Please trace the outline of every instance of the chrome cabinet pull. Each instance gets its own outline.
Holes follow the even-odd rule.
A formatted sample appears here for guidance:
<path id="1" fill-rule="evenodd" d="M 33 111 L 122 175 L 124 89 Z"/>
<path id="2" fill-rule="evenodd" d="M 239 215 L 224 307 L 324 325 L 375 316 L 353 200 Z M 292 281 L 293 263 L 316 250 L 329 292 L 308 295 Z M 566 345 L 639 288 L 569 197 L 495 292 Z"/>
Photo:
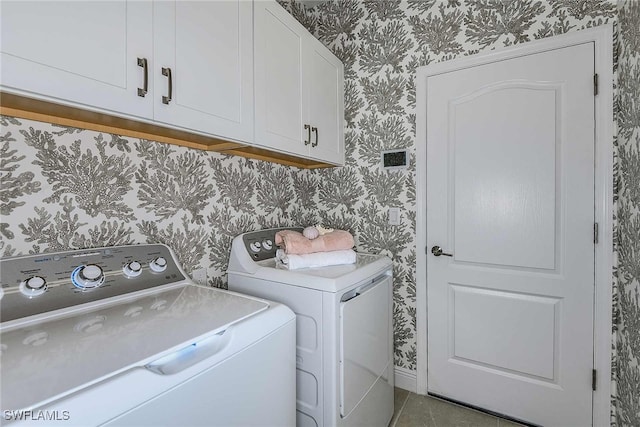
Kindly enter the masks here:
<path id="1" fill-rule="evenodd" d="M 146 58 L 137 58 L 137 65 L 143 68 L 144 74 L 143 88 L 138 88 L 137 92 L 139 97 L 145 97 L 145 96 L 148 92 L 148 62 Z"/>
<path id="2" fill-rule="evenodd" d="M 304 144 L 305 146 L 310 144 L 311 138 L 311 129 L 310 125 L 306 124 L 304 126 L 305 131 L 306 129 L 308 133 L 307 138 L 308 139 L 304 141 Z"/>
<path id="3" fill-rule="evenodd" d="M 315 141 L 316 142 L 312 143 L 312 147 L 316 147 L 318 144 L 318 128 L 316 127 L 312 127 L 311 130 L 313 132 L 315 132 Z"/>
<path id="4" fill-rule="evenodd" d="M 441 255 L 452 257 L 453 255 L 454 254 L 444 253 L 441 247 L 436 245 L 431 248 L 431 251 L 434 256 L 443 256 Z"/>
<path id="5" fill-rule="evenodd" d="M 161 101 L 165 104 L 169 104 L 172 99 L 172 73 L 170 68 L 164 68 L 163 66 L 162 71 L 162 75 L 168 77 L 168 96 L 163 96 Z"/>

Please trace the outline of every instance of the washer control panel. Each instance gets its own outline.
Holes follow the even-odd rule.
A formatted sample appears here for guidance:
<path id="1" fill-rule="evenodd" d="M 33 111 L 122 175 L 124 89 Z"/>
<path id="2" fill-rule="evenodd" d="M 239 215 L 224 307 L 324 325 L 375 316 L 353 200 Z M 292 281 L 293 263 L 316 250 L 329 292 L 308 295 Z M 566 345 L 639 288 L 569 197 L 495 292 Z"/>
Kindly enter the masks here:
<path id="1" fill-rule="evenodd" d="M 168 247 L 161 244 L 148 244 L 77 250 L 0 259 L 0 321 L 5 322 L 99 300 L 185 280 L 185 277 Z"/>
<path id="2" fill-rule="evenodd" d="M 280 228 L 268 229 L 245 233 L 242 237 L 247 251 L 254 261 L 259 261 L 267 259 L 274 258 L 277 248 L 275 241 L 275 233 L 282 230 L 292 230 L 302 232 L 304 228 L 298 227 L 284 227 Z"/>

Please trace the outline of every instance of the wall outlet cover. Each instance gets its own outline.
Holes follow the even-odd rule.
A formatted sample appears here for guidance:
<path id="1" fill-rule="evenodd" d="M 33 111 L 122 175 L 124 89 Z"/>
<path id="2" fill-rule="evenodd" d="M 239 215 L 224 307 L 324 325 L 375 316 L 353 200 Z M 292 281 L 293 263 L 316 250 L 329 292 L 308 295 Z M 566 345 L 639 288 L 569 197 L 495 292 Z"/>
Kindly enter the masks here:
<path id="1" fill-rule="evenodd" d="M 388 209 L 388 223 L 391 225 L 400 225 L 400 208 L 396 207 L 392 207 Z"/>

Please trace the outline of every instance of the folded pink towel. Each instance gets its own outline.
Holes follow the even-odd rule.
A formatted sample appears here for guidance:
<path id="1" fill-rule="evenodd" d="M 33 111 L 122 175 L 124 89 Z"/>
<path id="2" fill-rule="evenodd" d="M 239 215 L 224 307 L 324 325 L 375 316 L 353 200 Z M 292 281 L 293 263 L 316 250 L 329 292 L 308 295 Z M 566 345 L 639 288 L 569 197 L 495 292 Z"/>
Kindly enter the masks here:
<path id="1" fill-rule="evenodd" d="M 342 230 L 336 230 L 323 235 L 311 240 L 305 237 L 299 232 L 291 230 L 284 230 L 276 233 L 275 238 L 276 245 L 282 246 L 285 250 L 286 254 L 303 254 L 351 249 L 355 244 L 353 236 L 349 232 Z"/>

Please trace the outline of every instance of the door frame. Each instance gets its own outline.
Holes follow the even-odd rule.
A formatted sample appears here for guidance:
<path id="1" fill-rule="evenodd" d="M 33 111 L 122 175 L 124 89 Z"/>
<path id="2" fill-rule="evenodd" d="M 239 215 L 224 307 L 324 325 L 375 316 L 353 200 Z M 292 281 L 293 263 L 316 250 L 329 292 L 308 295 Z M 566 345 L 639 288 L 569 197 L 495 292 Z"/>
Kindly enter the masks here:
<path id="1" fill-rule="evenodd" d="M 599 26 L 543 39 L 417 68 L 416 75 L 416 152 L 417 159 L 416 176 L 417 215 L 416 220 L 416 319 L 417 357 L 416 390 L 418 394 L 427 394 L 427 262 L 426 150 L 427 77 L 481 65 L 590 42 L 594 42 L 594 68 L 598 76 L 598 94 L 595 98 L 595 179 L 594 210 L 595 220 L 599 225 L 598 242 L 595 247 L 594 342 L 594 367 L 597 371 L 597 389 L 593 392 L 592 425 L 610 425 L 612 338 L 612 297 L 614 254 L 613 249 L 613 183 L 614 179 L 613 170 L 614 129 L 613 112 L 613 24 Z"/>

